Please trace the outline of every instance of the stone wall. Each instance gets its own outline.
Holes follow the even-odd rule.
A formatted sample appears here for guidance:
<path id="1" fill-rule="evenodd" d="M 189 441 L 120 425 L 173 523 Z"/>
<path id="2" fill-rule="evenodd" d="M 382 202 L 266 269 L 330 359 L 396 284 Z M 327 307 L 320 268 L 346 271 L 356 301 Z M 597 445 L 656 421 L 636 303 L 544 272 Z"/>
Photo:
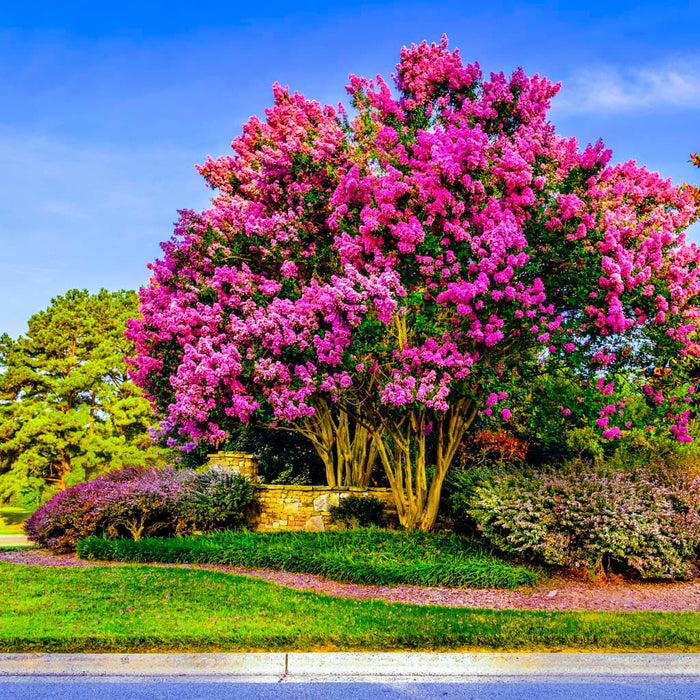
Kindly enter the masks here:
<path id="1" fill-rule="evenodd" d="M 282 529 L 316 531 L 324 531 L 330 525 L 330 507 L 339 503 L 341 499 L 352 495 L 364 497 L 373 496 L 385 504 L 385 514 L 388 524 L 394 524 L 398 520 L 390 488 L 340 489 L 325 486 L 267 485 L 258 483 L 258 461 L 254 456 L 243 452 L 219 452 L 209 456 L 209 465 L 227 468 L 245 475 L 254 483 L 258 507 L 250 517 L 248 524 L 252 528 L 265 531 Z"/>
<path id="2" fill-rule="evenodd" d="M 273 485 L 263 485 L 258 484 L 255 488 L 258 505 L 257 511 L 251 518 L 248 525 L 259 530 L 273 530 L 282 529 L 316 531 L 324 531 L 330 523 L 330 507 L 339 503 L 341 499 L 352 495 L 364 497 L 372 496 L 385 503 L 385 516 L 389 524 L 396 522 L 397 518 L 390 489 L 379 488 L 357 489 L 337 489 L 325 486 Z"/>

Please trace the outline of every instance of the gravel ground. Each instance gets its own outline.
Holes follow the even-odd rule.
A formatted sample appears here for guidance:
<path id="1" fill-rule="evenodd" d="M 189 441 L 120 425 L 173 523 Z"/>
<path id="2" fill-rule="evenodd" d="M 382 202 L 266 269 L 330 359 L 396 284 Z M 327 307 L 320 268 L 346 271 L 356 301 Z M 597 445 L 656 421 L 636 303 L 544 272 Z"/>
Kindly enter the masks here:
<path id="1" fill-rule="evenodd" d="M 587 610 L 604 611 L 700 611 L 700 580 L 684 583 L 641 583 L 618 579 L 590 582 L 571 577 L 556 577 L 537 587 L 516 590 L 484 589 L 427 588 L 401 585 L 388 587 L 351 584 L 334 582 L 315 575 L 281 571 L 253 570 L 214 565 L 198 565 L 190 568 L 215 570 L 255 577 L 289 587 L 337 596 L 360 599 L 376 599 L 413 604 L 496 609 Z M 44 550 L 16 550 L 0 552 L 0 561 L 34 566 L 87 567 L 106 564 L 79 560 L 73 555 L 54 555 Z M 158 566 L 177 566 L 186 568 L 190 565 L 165 565 Z"/>

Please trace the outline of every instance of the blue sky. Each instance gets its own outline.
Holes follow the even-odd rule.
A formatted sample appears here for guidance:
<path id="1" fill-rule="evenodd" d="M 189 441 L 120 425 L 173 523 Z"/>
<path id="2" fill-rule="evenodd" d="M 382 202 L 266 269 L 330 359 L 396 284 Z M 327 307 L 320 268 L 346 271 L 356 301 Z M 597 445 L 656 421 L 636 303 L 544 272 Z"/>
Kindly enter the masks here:
<path id="1" fill-rule="evenodd" d="M 564 83 L 551 113 L 560 133 L 577 136 L 582 143 L 603 138 L 618 160 L 634 159 L 675 180 L 700 183 L 700 172 L 689 164 L 688 153 L 700 151 L 700 3 L 506 2 L 472 3 L 467 1 L 238 3 L 170 2 L 0 2 L 0 309 L 0 330 L 15 336 L 26 331 L 26 319 L 70 288 L 136 288 L 147 281 L 146 264 L 159 255 L 158 243 L 170 236 L 177 208 L 205 208 L 210 194 L 192 165 L 229 151 L 230 142 L 250 114 L 260 114 L 271 100 L 270 85 L 276 80 L 323 102 L 337 103 L 344 95 L 347 74 L 390 74 L 402 45 L 447 35 L 467 61 L 478 60 L 484 69 L 510 71 L 518 66 Z M 689 235 L 700 242 L 700 226 Z"/>

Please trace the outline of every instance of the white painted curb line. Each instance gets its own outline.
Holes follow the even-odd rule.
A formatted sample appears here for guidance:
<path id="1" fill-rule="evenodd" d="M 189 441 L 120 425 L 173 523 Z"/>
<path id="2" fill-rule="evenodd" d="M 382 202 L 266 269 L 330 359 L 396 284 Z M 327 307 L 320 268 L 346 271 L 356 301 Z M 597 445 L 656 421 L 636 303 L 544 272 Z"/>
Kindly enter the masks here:
<path id="1" fill-rule="evenodd" d="M 234 676 L 281 676 L 285 673 L 286 653 L 271 653 L 151 654 L 44 654 L 38 653 L 16 654 L 0 654 L 0 676 L 24 676 L 29 675 L 44 676 L 211 676 L 215 675 Z"/>
<path id="2" fill-rule="evenodd" d="M 288 670 L 290 675 L 316 676 L 333 674 L 348 675 L 392 676 L 399 675 L 416 676 L 429 675 L 445 677 L 504 676 L 613 676 L 617 675 L 700 676 L 700 654 L 667 654 L 529 653 L 378 653 L 371 654 L 355 653 L 329 653 L 323 654 L 289 653 Z"/>
<path id="3" fill-rule="evenodd" d="M 432 677 L 456 679 L 499 678 L 537 678 L 641 676 L 648 677 L 700 677 L 700 654 L 638 653 L 609 654 L 601 653 L 373 653 L 279 653 L 170 654 L 0 654 L 0 678 L 11 676 L 122 677 L 187 676 L 282 680 L 326 680 L 388 678 L 418 679 Z"/>

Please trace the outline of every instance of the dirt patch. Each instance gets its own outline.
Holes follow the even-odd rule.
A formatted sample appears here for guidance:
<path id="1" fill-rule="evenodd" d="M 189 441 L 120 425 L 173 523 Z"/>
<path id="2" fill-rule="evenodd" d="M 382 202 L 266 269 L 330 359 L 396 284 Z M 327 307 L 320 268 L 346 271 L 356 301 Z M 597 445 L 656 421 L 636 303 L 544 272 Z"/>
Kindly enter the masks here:
<path id="1" fill-rule="evenodd" d="M 162 566 L 214 570 L 259 578 L 295 589 L 307 590 L 335 596 L 359 599 L 378 599 L 392 602 L 459 607 L 498 609 L 584 610 L 601 611 L 655 611 L 659 612 L 700 611 L 700 580 L 684 583 L 638 583 L 619 579 L 591 582 L 569 577 L 554 577 L 541 586 L 513 591 L 496 589 L 448 588 L 426 588 L 414 586 L 376 586 L 339 583 L 311 574 L 303 574 L 281 571 L 253 570 L 214 565 L 157 565 Z M 35 566 L 83 567 L 104 566 L 103 562 L 82 561 L 73 555 L 54 555 L 44 550 L 31 550 L 0 552 L 0 561 Z"/>

